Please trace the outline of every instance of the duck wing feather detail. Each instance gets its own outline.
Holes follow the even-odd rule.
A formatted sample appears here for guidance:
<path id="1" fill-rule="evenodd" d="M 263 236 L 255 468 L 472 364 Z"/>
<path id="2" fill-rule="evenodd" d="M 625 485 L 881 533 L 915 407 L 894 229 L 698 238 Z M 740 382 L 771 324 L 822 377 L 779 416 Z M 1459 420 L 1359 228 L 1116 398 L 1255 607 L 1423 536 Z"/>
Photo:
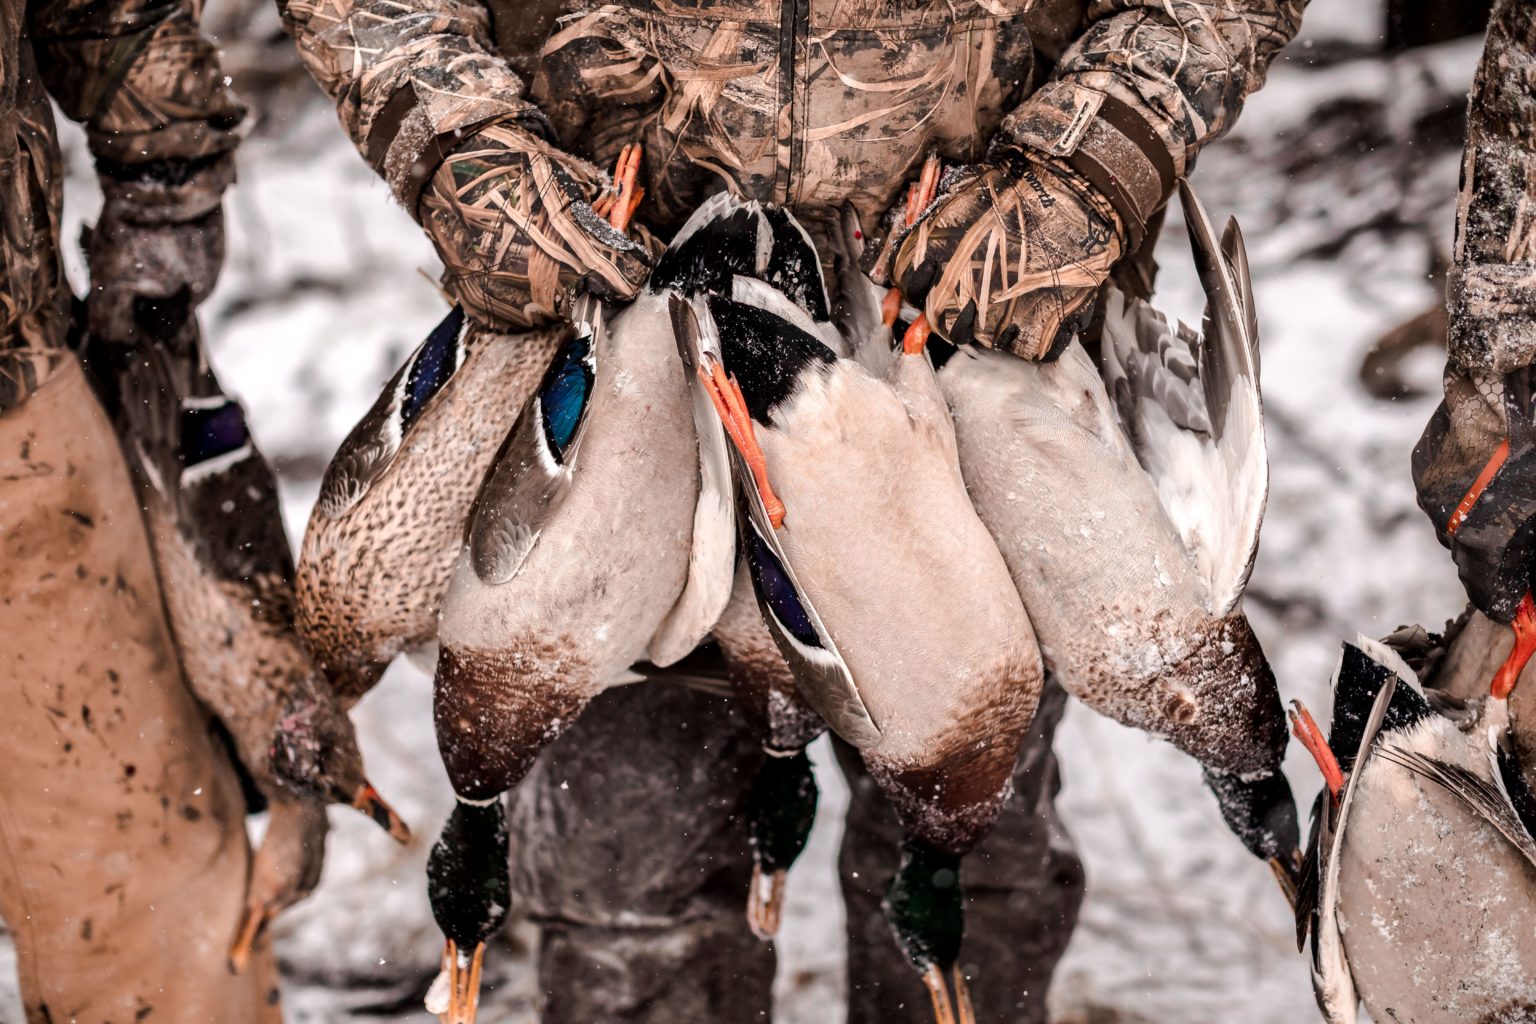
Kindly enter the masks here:
<path id="1" fill-rule="evenodd" d="M 1185 180 L 1180 182 L 1180 195 L 1197 268 L 1207 300 L 1202 336 L 1181 324 L 1176 327 L 1150 305 L 1110 287 L 1106 292 L 1103 356 L 1104 379 L 1122 427 L 1144 469 L 1153 479 L 1161 502 L 1207 585 L 1209 611 L 1218 617 L 1230 613 L 1240 600 L 1253 566 L 1268 490 L 1268 468 L 1259 383 L 1258 334 L 1246 253 L 1235 221 L 1229 221 L 1219 243 L 1206 213 Z"/>
<path id="2" fill-rule="evenodd" d="M 686 586 L 648 645 L 649 658 L 659 668 L 670 666 L 695 649 L 719 619 L 729 601 L 734 583 L 736 556 L 736 520 L 731 458 L 725 431 L 711 401 L 697 382 L 697 365 L 690 362 L 691 354 L 702 350 L 719 351 L 718 338 L 706 343 L 698 334 L 703 329 L 685 301 L 675 294 L 669 296 L 669 310 L 687 380 L 699 454 L 700 486 L 694 517 Z"/>
<path id="3" fill-rule="evenodd" d="M 579 462 L 581 444 L 590 416 L 596 378 L 597 352 L 604 329 L 604 310 L 599 302 L 586 296 L 575 308 L 576 331 L 557 354 L 540 387 L 519 416 L 495 458 L 477 497 L 469 522 L 467 541 L 477 578 L 490 586 L 512 581 L 534 547 L 543 528 L 566 500 Z"/>

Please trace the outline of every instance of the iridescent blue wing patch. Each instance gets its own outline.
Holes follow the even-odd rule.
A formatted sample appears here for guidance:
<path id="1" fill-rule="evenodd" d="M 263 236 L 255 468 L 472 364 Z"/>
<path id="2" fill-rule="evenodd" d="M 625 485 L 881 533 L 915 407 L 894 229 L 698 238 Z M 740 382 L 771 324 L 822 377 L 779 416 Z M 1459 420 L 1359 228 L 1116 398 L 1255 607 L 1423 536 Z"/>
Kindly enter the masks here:
<path id="1" fill-rule="evenodd" d="M 761 601 L 791 637 L 807 647 L 821 647 L 821 639 L 784 567 L 767 543 L 754 531 L 749 531 L 746 553 L 752 581 Z"/>
<path id="2" fill-rule="evenodd" d="M 401 447 L 407 433 L 463 365 L 468 355 L 469 322 L 460 307 L 454 307 L 388 382 L 371 409 L 346 437 L 325 472 L 316 508 L 327 517 L 339 518 L 355 506 L 375 481 L 384 474 Z"/>
<path id="3" fill-rule="evenodd" d="M 243 410 L 238 402 L 220 397 L 215 405 L 189 404 L 181 409 L 180 451 L 185 467 L 195 466 L 249 447 L 250 439 Z"/>
<path id="4" fill-rule="evenodd" d="M 443 387 L 461 365 L 464 348 L 463 339 L 466 318 L 461 307 L 455 306 L 445 318 L 435 327 L 410 361 L 400 411 L 403 435 L 419 418 L 426 405 Z"/>
<path id="5" fill-rule="evenodd" d="M 597 372 L 596 355 L 604 329 L 601 305 L 588 297 L 577 304 L 575 334 L 560 348 L 537 393 L 522 412 L 499 451 L 477 497 L 468 534 L 472 565 L 482 582 L 494 585 L 509 582 L 521 568 L 542 530 L 569 494 L 592 404 Z"/>
<path id="6" fill-rule="evenodd" d="M 592 335 L 579 333 L 562 348 L 548 372 L 538 394 L 541 421 L 548 449 L 555 461 L 563 463 L 588 409 L 595 380 L 595 358 Z"/>

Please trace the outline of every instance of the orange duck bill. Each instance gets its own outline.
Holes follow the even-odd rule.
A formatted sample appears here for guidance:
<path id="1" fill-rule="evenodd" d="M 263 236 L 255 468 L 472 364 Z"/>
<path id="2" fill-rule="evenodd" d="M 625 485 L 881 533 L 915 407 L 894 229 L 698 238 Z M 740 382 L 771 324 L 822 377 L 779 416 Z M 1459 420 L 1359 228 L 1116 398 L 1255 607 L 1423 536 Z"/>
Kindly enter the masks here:
<path id="1" fill-rule="evenodd" d="M 357 790 L 351 802 L 353 808 L 365 814 L 402 845 L 408 843 L 411 837 L 411 832 L 407 824 L 379 794 L 371 784 L 365 782 Z"/>

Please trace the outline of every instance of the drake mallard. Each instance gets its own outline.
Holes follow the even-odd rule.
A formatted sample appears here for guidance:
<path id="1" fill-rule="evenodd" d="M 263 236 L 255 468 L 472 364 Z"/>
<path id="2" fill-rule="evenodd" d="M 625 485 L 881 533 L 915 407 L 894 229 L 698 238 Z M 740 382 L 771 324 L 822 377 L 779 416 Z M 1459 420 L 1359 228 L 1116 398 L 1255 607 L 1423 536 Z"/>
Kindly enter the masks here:
<path id="1" fill-rule="evenodd" d="M 1208 305 L 1203 336 L 1171 325 L 1147 304 L 1106 288 L 1101 370 L 1076 340 L 1054 362 L 1031 362 L 988 349 L 935 346 L 938 382 L 953 414 L 961 467 L 978 513 L 1002 552 L 1033 622 L 1047 663 L 1067 690 L 1103 715 L 1166 739 L 1201 762 L 1227 824 L 1254 854 L 1270 862 L 1287 892 L 1294 886 L 1299 839 L 1294 802 L 1280 767 L 1287 740 L 1275 679 L 1239 603 L 1254 559 L 1267 491 L 1267 469 L 1259 393 L 1257 331 L 1246 258 L 1236 222 L 1229 222 L 1220 242 L 1186 182 L 1180 196 Z"/>
<path id="2" fill-rule="evenodd" d="M 1417 1024 L 1530 1020 L 1536 1009 L 1536 801 L 1525 781 L 1509 738 L 1507 695 L 1483 678 L 1483 695 L 1462 702 L 1437 689 L 1420 692 L 1414 672 L 1391 647 L 1362 639 L 1346 646 L 1335 674 L 1332 728 L 1326 741 L 1303 705 L 1293 714 L 1298 736 L 1313 754 L 1326 783 L 1314 806 L 1314 822 L 1296 908 L 1298 946 L 1312 936 L 1311 964 L 1318 1005 L 1329 1024 L 1353 1024 L 1361 1001 L 1374 1019 Z"/>
<path id="3" fill-rule="evenodd" d="M 444 970 L 428 1004 L 450 1022 L 474 1021 L 484 946 L 506 915 L 509 891 L 503 794 L 519 783 L 541 750 L 575 720 L 587 702 L 643 660 L 664 667 L 693 650 L 719 618 L 731 595 L 734 564 L 729 468 L 719 425 L 700 436 L 672 330 L 669 289 L 653 285 L 620 310 L 583 296 L 574 305 L 575 327 L 497 454 L 474 502 L 463 549 L 443 601 L 433 705 L 440 751 L 458 801 L 429 861 L 429 891 L 435 916 L 446 937 Z M 599 209 L 622 231 L 637 202 L 638 147 L 626 147 L 616 178 L 622 190 L 612 209 Z"/>
<path id="4" fill-rule="evenodd" d="M 409 838 L 409 829 L 367 781 L 352 725 L 294 630 L 293 563 L 280 514 L 275 476 L 250 435 L 242 406 L 223 392 L 208 361 L 194 320 L 172 316 L 170 329 L 146 345 L 127 346 L 93 341 L 89 361 L 105 406 L 111 413 L 137 484 L 171 628 L 189 687 L 229 734 L 233 755 L 254 786 L 256 810 L 264 803 L 270 814 L 267 830 L 253 859 L 246 912 L 229 951 L 230 966 L 241 969 L 267 924 L 279 911 L 306 896 L 319 881 L 328 827 L 324 807 L 329 802 L 347 804 L 368 814 L 401 843 Z M 165 319 L 146 315 L 146 325 Z"/>
<path id="5" fill-rule="evenodd" d="M 887 913 L 901 945 L 924 978 L 940 1022 L 970 1019 L 970 1000 L 957 965 L 964 926 L 960 861 L 994 821 L 1038 698 L 1043 672 L 1031 625 L 1001 557 L 967 498 L 947 411 L 921 347 L 896 355 L 880 378 L 851 357 L 831 318 L 815 255 L 793 264 L 817 271 L 794 276 L 752 256 L 810 243 L 785 211 L 718 195 L 716 220 L 668 252 L 706 252 L 714 278 L 701 293 L 677 303 L 679 334 L 687 344 L 686 362 L 714 404 L 732 440 L 744 551 L 766 621 L 805 698 L 845 740 L 855 745 L 899 814 L 905 832 L 900 869 L 888 892 Z M 851 332 L 879 337 L 878 301 L 873 322 Z"/>

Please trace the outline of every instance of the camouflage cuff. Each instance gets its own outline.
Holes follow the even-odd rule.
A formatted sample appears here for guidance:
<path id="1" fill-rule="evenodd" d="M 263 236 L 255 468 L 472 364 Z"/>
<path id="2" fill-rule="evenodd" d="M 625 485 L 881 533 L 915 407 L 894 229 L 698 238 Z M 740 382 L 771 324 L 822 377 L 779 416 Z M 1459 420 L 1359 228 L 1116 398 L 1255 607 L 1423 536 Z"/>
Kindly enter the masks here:
<path id="1" fill-rule="evenodd" d="M 126 163 L 207 157 L 231 151 L 237 146 L 245 109 L 226 84 L 213 44 L 201 35 L 191 9 L 179 8 L 153 28 L 148 38 L 135 41 L 138 49 L 115 84 L 98 97 L 87 119 L 90 147 L 94 156 Z M 113 67 L 118 40 L 77 41 L 74 56 L 81 61 L 100 60 Z"/>
<path id="2" fill-rule="evenodd" d="M 481 120 L 470 120 L 441 131 L 432 124 L 426 111 L 415 102 L 414 90 L 407 86 L 397 92 L 375 118 L 365 154 L 371 166 L 384 179 L 399 202 L 414 219 L 420 220 L 419 206 L 422 192 L 437 170 L 455 149 L 469 141 L 478 133 L 495 125 L 504 124 L 546 141 L 553 135 L 548 124 L 537 109 L 527 104 L 489 114 Z"/>
<path id="3" fill-rule="evenodd" d="M 485 68 L 479 76 L 465 76 L 446 83 L 418 81 L 419 75 L 409 76 L 371 116 L 363 149 L 366 160 L 389 185 L 396 198 L 415 217 L 421 191 L 448 154 L 475 133 L 494 124 L 509 122 L 537 137 L 547 139 L 553 134 L 539 109 L 522 97 L 522 81 L 508 70 Z"/>
<path id="4" fill-rule="evenodd" d="M 1069 82 L 1051 82 L 1040 89 L 1006 120 L 1000 137 L 1050 156 L 1072 168 L 1101 193 L 1114 209 L 1127 236 L 1126 253 L 1137 250 L 1146 234 L 1147 224 L 1171 194 L 1177 177 L 1174 162 L 1153 127 L 1129 105 L 1113 96 Z"/>
<path id="5" fill-rule="evenodd" d="M 190 161 L 158 160 L 143 163 L 125 164 L 106 158 L 97 161 L 98 176 L 106 203 L 112 206 L 125 223 L 146 227 L 190 222 L 221 208 L 223 195 L 236 178 L 236 166 L 232 153 L 221 153 Z"/>
<path id="6" fill-rule="evenodd" d="M 1473 371 L 1502 374 L 1536 364 L 1536 262 L 1478 263 L 1455 265 L 1448 275 L 1447 292 L 1450 322 L 1457 327 L 1450 333 L 1448 357 L 1453 364 Z"/>

